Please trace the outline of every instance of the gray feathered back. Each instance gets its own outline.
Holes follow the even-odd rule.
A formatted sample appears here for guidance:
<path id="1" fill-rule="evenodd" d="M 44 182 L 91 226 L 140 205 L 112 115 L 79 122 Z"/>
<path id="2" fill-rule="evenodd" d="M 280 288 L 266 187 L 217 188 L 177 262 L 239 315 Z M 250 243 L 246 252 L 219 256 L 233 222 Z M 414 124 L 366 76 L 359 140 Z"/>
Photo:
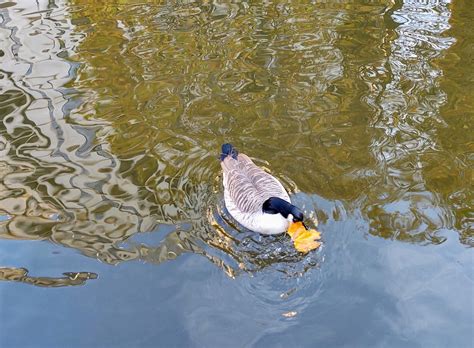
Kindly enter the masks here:
<path id="1" fill-rule="evenodd" d="M 220 162 L 223 169 L 224 177 L 224 187 L 227 192 L 234 203 L 239 210 L 244 213 L 254 213 L 261 212 L 263 203 L 270 197 L 278 197 L 287 201 L 291 202 L 289 197 L 286 191 L 279 181 L 254 164 L 250 158 L 244 154 L 239 154 L 236 159 L 229 156 Z"/>

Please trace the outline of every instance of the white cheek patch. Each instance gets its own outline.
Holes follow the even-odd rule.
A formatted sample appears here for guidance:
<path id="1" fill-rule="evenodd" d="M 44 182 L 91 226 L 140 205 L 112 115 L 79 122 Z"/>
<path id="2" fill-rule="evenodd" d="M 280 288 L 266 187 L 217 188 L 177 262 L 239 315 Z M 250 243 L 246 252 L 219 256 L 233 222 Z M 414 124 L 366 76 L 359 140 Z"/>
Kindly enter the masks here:
<path id="1" fill-rule="evenodd" d="M 287 219 L 291 224 L 293 221 L 293 215 L 292 214 L 288 214 Z"/>

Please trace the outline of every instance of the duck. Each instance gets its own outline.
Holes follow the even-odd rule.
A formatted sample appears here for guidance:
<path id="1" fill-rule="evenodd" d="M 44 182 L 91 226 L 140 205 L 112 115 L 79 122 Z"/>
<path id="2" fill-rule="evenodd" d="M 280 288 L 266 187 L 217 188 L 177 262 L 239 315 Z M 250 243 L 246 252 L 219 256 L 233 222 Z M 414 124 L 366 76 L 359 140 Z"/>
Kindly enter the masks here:
<path id="1" fill-rule="evenodd" d="M 259 167 L 246 155 L 238 152 L 236 148 L 230 143 L 222 144 L 220 159 L 223 175 L 224 199 L 225 206 L 229 213 L 239 224 L 252 231 L 266 235 L 271 235 L 283 233 L 294 223 L 303 223 L 304 215 L 301 209 L 291 203 L 290 197 L 284 187 L 276 178 Z"/>

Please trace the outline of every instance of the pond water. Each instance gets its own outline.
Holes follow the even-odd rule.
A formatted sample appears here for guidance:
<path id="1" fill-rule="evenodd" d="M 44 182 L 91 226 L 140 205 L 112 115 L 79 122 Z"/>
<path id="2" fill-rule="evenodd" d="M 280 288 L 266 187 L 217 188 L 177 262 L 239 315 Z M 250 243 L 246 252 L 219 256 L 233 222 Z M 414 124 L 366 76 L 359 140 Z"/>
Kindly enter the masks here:
<path id="1" fill-rule="evenodd" d="M 149 3 L 134 1 L 13 1 L 0 3 L 0 280 L 0 347 L 251 347 L 381 346 L 388 347 L 474 347 L 474 234 L 473 219 L 474 102 L 473 35 L 474 7 L 469 0 L 352 0 L 282 3 L 269 1 L 257 3 L 214 1 Z M 305 255 L 295 252 L 287 235 L 265 237 L 237 227 L 224 209 L 218 156 L 222 142 L 231 142 L 282 181 L 295 203 L 304 210 L 308 223 L 322 232 L 322 247 Z"/>

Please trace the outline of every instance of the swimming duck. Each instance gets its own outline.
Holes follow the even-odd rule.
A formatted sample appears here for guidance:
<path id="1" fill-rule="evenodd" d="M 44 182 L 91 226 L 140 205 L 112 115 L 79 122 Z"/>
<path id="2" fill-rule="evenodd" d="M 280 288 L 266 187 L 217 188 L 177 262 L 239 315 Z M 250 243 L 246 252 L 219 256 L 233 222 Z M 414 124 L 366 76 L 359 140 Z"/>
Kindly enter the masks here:
<path id="1" fill-rule="evenodd" d="M 232 217 L 245 227 L 253 231 L 263 234 L 277 234 L 285 232 L 291 223 L 302 222 L 304 218 L 302 211 L 292 204 L 288 194 L 282 185 L 276 178 L 262 170 L 245 154 L 240 154 L 230 143 L 222 144 L 222 152 L 220 159 L 223 172 L 224 199 L 226 207 Z"/>

